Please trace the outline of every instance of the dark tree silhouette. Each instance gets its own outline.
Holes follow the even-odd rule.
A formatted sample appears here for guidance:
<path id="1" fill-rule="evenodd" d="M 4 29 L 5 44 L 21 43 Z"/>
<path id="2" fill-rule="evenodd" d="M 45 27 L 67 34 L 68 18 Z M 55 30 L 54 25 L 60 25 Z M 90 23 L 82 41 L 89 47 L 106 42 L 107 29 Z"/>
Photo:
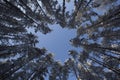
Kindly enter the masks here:
<path id="1" fill-rule="evenodd" d="M 115 0 L 73 0 L 75 1 L 69 0 L 62 0 L 62 4 L 59 3 L 59 0 L 0 0 L 0 80 L 44 80 L 47 78 L 50 80 L 68 80 L 74 75 L 77 80 L 120 80 L 120 38 L 120 4 Z M 80 49 L 80 53 L 74 50 L 69 50 L 70 57 L 66 61 L 62 63 L 58 61 L 53 59 L 53 54 L 47 52 L 46 48 L 41 49 L 35 46 L 39 42 L 36 35 L 33 33 L 39 31 L 44 34 L 46 34 L 52 31 L 49 25 L 59 24 L 62 28 L 75 29 L 78 31 L 76 37 L 70 40 L 71 44 L 76 47 Z M 69 2 L 73 2 L 74 7 L 71 12 L 67 10 L 67 4 L 71 3 Z M 29 32 L 29 29 L 33 29 L 35 32 Z M 101 9 L 104 11 L 97 12 L 101 10 Z"/>

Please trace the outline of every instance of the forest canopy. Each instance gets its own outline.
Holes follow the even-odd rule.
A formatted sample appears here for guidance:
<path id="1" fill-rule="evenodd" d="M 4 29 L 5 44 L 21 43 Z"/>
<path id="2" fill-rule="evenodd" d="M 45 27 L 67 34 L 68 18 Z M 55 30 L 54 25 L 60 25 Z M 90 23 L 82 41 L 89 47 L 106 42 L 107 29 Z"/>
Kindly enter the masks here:
<path id="1" fill-rule="evenodd" d="M 72 78 L 75 80 L 120 80 L 120 0 L 0 0 L 0 80 L 71 80 Z M 54 25 L 55 24 L 59 24 L 61 28 L 65 29 L 66 28 L 70 30 L 75 28 L 76 32 L 76 36 L 69 40 L 72 46 L 81 50 L 79 51 L 73 50 L 69 50 L 67 54 L 71 56 L 63 62 L 58 61 L 53 58 L 53 54 L 48 52 L 46 48 L 40 48 L 35 45 L 41 42 L 38 41 L 38 36 L 33 33 L 40 32 L 45 35 L 51 33 L 52 29 L 50 25 Z M 72 2 L 74 5 L 70 12 L 67 5 L 71 5 Z M 31 28 L 35 31 L 32 33 L 27 30 Z"/>

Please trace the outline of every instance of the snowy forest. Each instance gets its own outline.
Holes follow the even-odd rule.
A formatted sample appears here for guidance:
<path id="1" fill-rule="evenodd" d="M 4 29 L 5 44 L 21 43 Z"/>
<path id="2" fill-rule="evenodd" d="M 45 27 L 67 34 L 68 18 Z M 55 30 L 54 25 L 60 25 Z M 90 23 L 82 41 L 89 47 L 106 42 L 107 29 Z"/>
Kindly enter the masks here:
<path id="1" fill-rule="evenodd" d="M 120 80 L 120 0 L 0 0 L 0 80 Z M 54 59 L 54 54 L 49 52 L 46 48 L 40 48 L 35 45 L 40 43 L 38 36 L 34 34 L 39 32 L 45 35 L 49 34 L 53 31 L 51 25 L 55 24 L 59 24 L 61 28 L 71 30 L 73 29 L 76 30 L 74 38 L 67 41 L 75 48 L 79 49 L 79 51 L 73 49 L 68 51 L 69 58 L 68 58 L 63 62 L 57 61 L 59 60 Z M 32 28 L 33 32 L 29 32 Z M 70 5 L 73 7 L 70 7 L 66 5 Z M 67 53 L 61 53 L 62 55 Z"/>

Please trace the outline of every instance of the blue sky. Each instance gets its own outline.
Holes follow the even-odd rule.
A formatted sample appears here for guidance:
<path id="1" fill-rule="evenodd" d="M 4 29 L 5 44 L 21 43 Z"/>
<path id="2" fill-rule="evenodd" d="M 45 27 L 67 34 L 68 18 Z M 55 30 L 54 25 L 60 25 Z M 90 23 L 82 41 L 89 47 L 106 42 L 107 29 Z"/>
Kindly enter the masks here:
<path id="1" fill-rule="evenodd" d="M 63 62 L 64 61 L 69 57 L 68 54 L 68 50 L 73 49 L 77 49 L 71 46 L 69 41 L 70 39 L 75 37 L 76 33 L 76 30 L 72 29 L 61 28 L 58 24 L 53 24 L 55 25 L 52 25 L 49 27 L 53 29 L 53 31 L 49 33 L 46 35 L 45 35 L 41 33 L 37 33 L 39 44 L 37 44 L 37 47 L 41 47 L 39 48 L 45 47 L 48 51 L 49 52 L 54 53 L 54 57 L 55 59 Z"/>

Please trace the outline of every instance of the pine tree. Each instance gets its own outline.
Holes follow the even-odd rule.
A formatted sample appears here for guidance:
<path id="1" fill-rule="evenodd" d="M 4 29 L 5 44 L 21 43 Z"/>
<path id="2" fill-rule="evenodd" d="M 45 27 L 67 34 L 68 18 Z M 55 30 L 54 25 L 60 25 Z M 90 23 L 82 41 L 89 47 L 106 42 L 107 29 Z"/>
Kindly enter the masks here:
<path id="1" fill-rule="evenodd" d="M 88 25 L 85 27 L 80 27 L 77 32 L 77 37 L 71 40 L 70 40 L 73 46 L 78 47 L 82 47 L 83 49 L 83 50 L 80 54 L 78 59 L 81 64 L 82 65 L 80 66 L 85 65 L 88 69 L 91 74 L 92 72 L 93 78 L 92 80 L 96 80 L 96 78 L 95 77 L 99 78 L 97 80 L 106 79 L 115 80 L 113 79 L 119 80 L 120 70 L 119 72 L 120 57 L 119 59 L 120 54 L 118 53 L 120 53 L 119 46 L 120 48 L 119 42 L 119 38 L 120 34 L 119 29 L 120 24 L 119 26 L 120 9 L 119 11 L 120 7 L 119 5 L 113 7 L 105 14 L 99 18 L 97 20 L 92 23 L 94 24 Z M 83 70 L 80 70 L 80 72 L 78 71 L 80 74 L 81 72 Z M 110 76 L 108 78 L 108 75 L 112 75 Z M 84 66 L 83 68 L 85 68 Z M 86 68 L 85 70 L 87 70 Z M 87 78 L 86 80 L 88 80 Z M 87 35 L 84 35 L 85 34 Z"/>
<path id="2" fill-rule="evenodd" d="M 47 59 L 47 54 L 45 54 L 45 51 L 36 47 L 36 43 L 38 43 L 37 38 L 37 36 L 36 36 L 32 33 L 27 32 L 27 29 L 32 26 L 36 30 L 38 30 L 44 33 L 45 34 L 51 31 L 47 26 L 45 21 L 42 19 L 46 19 L 47 17 L 42 14 L 40 16 L 46 18 L 42 18 L 38 17 L 38 13 L 36 13 L 26 4 L 30 4 L 32 2 L 24 2 L 23 0 L 19 0 L 19 2 L 10 0 L 11 1 L 5 0 L 4 0 L 0 2 L 0 11 L 1 9 L 0 16 L 0 60 L 0 79 L 2 80 L 6 80 L 11 79 L 9 80 L 16 79 L 29 79 L 30 77 L 30 80 L 35 79 L 39 79 L 44 80 L 44 76 L 46 73 L 47 72 L 47 61 L 49 62 L 49 60 L 44 60 Z M 38 6 L 39 5 L 35 6 L 38 7 Z M 28 66 L 32 65 L 31 66 L 31 67 Z M 36 4 L 35 2 L 34 5 Z M 39 19 L 39 23 L 38 21 Z M 39 62 L 36 62 L 37 61 Z M 40 64 L 42 65 L 39 65 Z"/>

